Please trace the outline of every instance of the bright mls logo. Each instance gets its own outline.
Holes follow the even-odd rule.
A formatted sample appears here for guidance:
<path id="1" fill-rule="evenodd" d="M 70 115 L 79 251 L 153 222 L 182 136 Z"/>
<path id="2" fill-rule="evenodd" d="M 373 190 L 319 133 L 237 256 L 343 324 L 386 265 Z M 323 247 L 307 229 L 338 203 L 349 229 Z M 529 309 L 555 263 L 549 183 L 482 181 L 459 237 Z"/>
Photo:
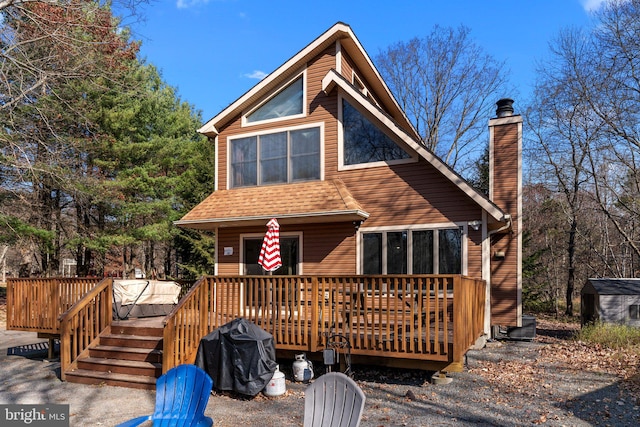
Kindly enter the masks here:
<path id="1" fill-rule="evenodd" d="M 47 427 L 69 427 L 69 405 L 58 404 L 40 405 L 18 404 L 4 404 L 0 406 L 0 425 L 4 427 L 24 426 Z"/>

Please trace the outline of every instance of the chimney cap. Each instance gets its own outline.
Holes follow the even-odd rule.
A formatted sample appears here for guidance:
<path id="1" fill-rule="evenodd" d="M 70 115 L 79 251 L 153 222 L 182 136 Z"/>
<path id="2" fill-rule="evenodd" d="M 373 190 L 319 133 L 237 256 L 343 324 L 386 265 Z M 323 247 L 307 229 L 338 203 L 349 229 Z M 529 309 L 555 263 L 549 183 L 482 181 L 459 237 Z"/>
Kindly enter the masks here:
<path id="1" fill-rule="evenodd" d="M 498 118 L 512 116 L 514 112 L 513 106 L 514 100 L 509 98 L 502 98 L 496 102 L 497 109 L 496 110 L 496 114 Z"/>

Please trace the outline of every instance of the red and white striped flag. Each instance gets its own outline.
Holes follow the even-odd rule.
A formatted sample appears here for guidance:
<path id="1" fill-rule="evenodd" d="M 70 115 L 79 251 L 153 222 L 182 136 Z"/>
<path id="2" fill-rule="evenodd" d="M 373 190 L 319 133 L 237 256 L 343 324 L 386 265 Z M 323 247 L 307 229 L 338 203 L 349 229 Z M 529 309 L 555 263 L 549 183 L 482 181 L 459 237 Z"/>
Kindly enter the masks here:
<path id="1" fill-rule="evenodd" d="M 258 260 L 258 264 L 262 266 L 265 271 L 274 271 L 283 265 L 282 264 L 280 251 L 279 232 L 279 225 L 276 219 L 272 218 L 267 224 L 268 229 L 265 235 Z"/>

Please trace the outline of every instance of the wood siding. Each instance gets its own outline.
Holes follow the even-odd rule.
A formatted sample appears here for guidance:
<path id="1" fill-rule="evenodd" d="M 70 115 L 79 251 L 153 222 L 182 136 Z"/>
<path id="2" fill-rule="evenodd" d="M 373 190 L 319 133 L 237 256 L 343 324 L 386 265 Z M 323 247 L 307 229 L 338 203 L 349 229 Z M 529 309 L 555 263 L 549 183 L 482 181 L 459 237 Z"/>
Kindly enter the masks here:
<path id="1" fill-rule="evenodd" d="M 267 123 L 248 126 L 242 126 L 242 116 L 238 115 L 226 126 L 219 130 L 217 159 L 218 165 L 218 190 L 227 189 L 228 177 L 228 153 L 227 146 L 229 137 L 233 138 L 237 135 L 257 133 L 269 130 L 303 125 L 307 123 L 317 123 L 324 122 L 325 128 L 325 146 L 328 138 L 335 138 L 337 126 L 336 120 L 337 116 L 337 106 L 326 101 L 327 96 L 321 91 L 322 79 L 328 70 L 335 68 L 335 46 L 333 45 L 307 64 L 306 71 L 307 75 L 305 84 L 307 101 L 307 117 L 276 121 Z"/>
<path id="2" fill-rule="evenodd" d="M 292 233 L 300 233 L 302 237 L 303 271 L 304 275 L 329 274 L 355 274 L 356 265 L 355 236 L 355 227 L 351 222 L 343 223 L 319 224 L 293 224 L 282 226 L 280 230 L 281 234 Z M 218 231 L 218 275 L 234 275 L 241 274 L 240 267 L 241 253 L 241 235 L 251 234 L 262 235 L 266 232 L 266 227 L 247 227 L 243 228 L 223 228 Z M 233 247 L 233 255 L 226 256 L 221 255 L 223 247 Z"/>
<path id="3" fill-rule="evenodd" d="M 508 122 L 507 124 L 498 124 L 493 127 L 493 140 L 491 197 L 493 202 L 504 211 L 511 215 L 512 222 L 511 229 L 504 233 L 492 236 L 491 259 L 491 318 L 492 324 L 505 325 L 517 325 L 518 319 L 519 267 L 519 234 L 520 234 L 518 213 L 520 164 L 518 159 L 519 153 L 519 123 Z M 495 255 L 503 252 L 504 257 Z"/>
<path id="4" fill-rule="evenodd" d="M 370 85 L 346 52 L 342 50 L 340 68 L 336 64 L 335 44 L 306 63 L 306 78 L 307 116 L 303 117 L 243 127 L 240 114 L 220 130 L 218 138 L 218 190 L 227 189 L 228 174 L 227 155 L 228 137 L 314 123 L 324 123 L 322 162 L 323 168 L 322 180 L 340 179 L 369 216 L 362 225 L 362 229 L 424 225 L 463 224 L 484 217 L 479 205 L 421 156 L 415 162 L 344 170 L 339 170 L 339 110 L 340 90 L 334 90 L 328 94 L 322 91 L 322 79 L 330 70 L 339 68 L 343 76 L 350 82 L 354 71 L 368 89 Z M 500 154 L 494 158 L 494 182 L 500 183 L 493 188 L 494 202 L 513 217 L 513 234 L 494 235 L 491 252 L 505 251 L 505 260 L 492 259 L 489 265 L 492 283 L 492 314 L 496 316 L 496 323 L 515 324 L 518 312 L 518 275 L 519 249 L 515 236 L 519 233 L 517 216 L 519 124 L 495 126 L 494 135 Z M 303 274 L 354 274 L 357 270 L 357 234 L 351 223 L 288 225 L 281 231 L 300 232 L 303 237 Z M 264 227 L 234 228 L 218 230 L 218 274 L 240 274 L 240 235 L 247 233 L 264 233 Z M 467 274 L 473 277 L 483 278 L 482 231 L 469 228 L 466 241 L 467 255 Z M 233 256 L 223 256 L 223 247 L 234 247 Z"/>

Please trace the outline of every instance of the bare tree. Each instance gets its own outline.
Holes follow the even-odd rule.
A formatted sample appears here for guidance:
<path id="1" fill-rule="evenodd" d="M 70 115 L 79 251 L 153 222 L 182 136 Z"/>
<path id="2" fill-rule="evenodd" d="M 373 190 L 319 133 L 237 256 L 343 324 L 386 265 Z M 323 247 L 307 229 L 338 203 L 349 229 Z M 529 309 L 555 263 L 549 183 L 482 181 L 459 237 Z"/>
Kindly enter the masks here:
<path id="1" fill-rule="evenodd" d="M 484 52 L 470 37 L 470 30 L 463 26 L 456 29 L 436 27 L 426 38 L 413 38 L 408 42 L 399 42 L 377 55 L 376 62 L 382 75 L 421 137 L 423 144 L 454 168 L 467 166 L 483 153 L 484 146 L 477 145 L 481 135 L 486 131 L 486 119 L 494 113 L 495 100 L 499 98 L 506 82 L 503 72 L 503 65 Z"/>
<path id="2" fill-rule="evenodd" d="M 566 226 L 566 315 L 573 315 L 573 298 L 575 287 L 575 273 L 577 238 L 583 215 L 582 204 L 586 185 L 590 185 L 590 178 L 588 158 L 589 146 L 598 136 L 598 128 L 592 126 L 588 110 L 581 106 L 579 101 L 571 96 L 571 91 L 565 92 L 570 86 L 563 80 L 563 84 L 558 84 L 555 74 L 542 79 L 538 85 L 535 98 L 538 102 L 527 111 L 527 119 L 532 132 L 530 152 L 536 159 L 544 159 L 539 176 L 549 176 L 545 180 L 550 189 L 561 196 Z"/>
<path id="3" fill-rule="evenodd" d="M 568 235 L 565 243 L 566 261 L 564 265 L 566 282 L 567 314 L 572 314 L 572 300 L 577 275 L 591 274 L 595 276 L 632 276 L 637 274 L 637 263 L 640 258 L 640 174 L 638 169 L 640 150 L 640 72 L 637 65 L 640 61 L 640 0 L 612 0 L 597 15 L 592 28 L 563 30 L 551 44 L 551 56 L 539 67 L 535 98 L 526 114 L 530 132 L 526 147 L 530 150 L 533 181 L 544 185 L 558 197 L 562 197 L 567 225 L 562 228 Z"/>

